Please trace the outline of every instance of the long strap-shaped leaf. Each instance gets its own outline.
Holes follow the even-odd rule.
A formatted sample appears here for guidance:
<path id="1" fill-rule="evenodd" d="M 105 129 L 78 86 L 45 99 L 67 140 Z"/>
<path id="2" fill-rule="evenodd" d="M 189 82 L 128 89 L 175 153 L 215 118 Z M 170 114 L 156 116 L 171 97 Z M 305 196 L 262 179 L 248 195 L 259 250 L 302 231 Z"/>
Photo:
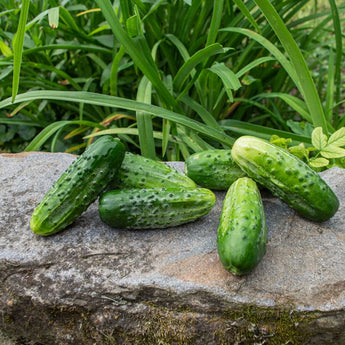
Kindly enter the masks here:
<path id="1" fill-rule="evenodd" d="M 335 52 L 336 50 L 335 67 L 335 101 L 337 104 L 340 100 L 341 92 L 341 67 L 343 51 L 342 34 L 342 30 L 339 15 L 338 9 L 335 0 L 329 0 L 330 5 L 331 7 L 335 37 L 336 47 Z M 338 119 L 339 109 L 336 105 L 335 110 L 335 118 Z"/>
<path id="2" fill-rule="evenodd" d="M 181 114 L 156 106 L 123 98 L 102 94 L 80 91 L 59 91 L 42 90 L 38 91 L 31 91 L 17 96 L 14 103 L 45 99 L 66 101 L 75 102 L 81 102 L 100 106 L 120 108 L 135 111 L 139 111 L 178 123 L 192 129 L 224 144 L 230 146 L 234 143 L 234 139 L 218 130 L 191 119 Z M 8 98 L 0 102 L 0 109 L 9 106 L 13 104 L 11 98 Z"/>
<path id="3" fill-rule="evenodd" d="M 21 10 L 18 28 L 13 40 L 14 54 L 14 65 L 13 74 L 12 97 L 13 102 L 18 92 L 19 86 L 19 82 L 20 72 L 22 57 L 22 52 L 24 40 L 25 29 L 25 25 L 27 20 L 30 2 L 30 0 L 23 0 Z"/>
<path id="4" fill-rule="evenodd" d="M 321 126 L 326 134 L 328 131 L 327 124 L 320 98 L 318 94 L 305 60 L 296 42 L 277 12 L 269 0 L 255 0 L 255 1 L 267 19 L 272 28 L 275 32 L 281 43 L 286 51 L 295 70 L 302 90 L 303 90 L 303 95 L 313 121 L 313 125 L 316 127 Z"/>

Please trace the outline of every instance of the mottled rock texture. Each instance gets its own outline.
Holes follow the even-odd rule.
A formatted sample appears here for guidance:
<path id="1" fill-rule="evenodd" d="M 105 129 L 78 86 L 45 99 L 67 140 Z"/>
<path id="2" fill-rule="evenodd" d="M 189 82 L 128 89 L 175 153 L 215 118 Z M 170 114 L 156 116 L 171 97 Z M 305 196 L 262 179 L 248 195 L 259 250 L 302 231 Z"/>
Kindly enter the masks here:
<path id="1" fill-rule="evenodd" d="M 49 237 L 39 237 L 30 231 L 29 222 L 32 211 L 53 183 L 76 157 L 68 154 L 29 153 L 14 155 L 0 154 L 0 330 L 21 344 L 151 344 L 345 344 L 345 170 L 334 168 L 321 174 L 340 198 L 340 209 L 332 219 L 321 224 L 302 219 L 279 200 L 264 191 L 263 196 L 269 232 L 269 240 L 265 257 L 252 273 L 243 277 L 236 277 L 224 270 L 218 258 L 216 243 L 216 233 L 224 193 L 218 191 L 216 205 L 208 215 L 193 223 L 170 229 L 133 231 L 113 229 L 100 222 L 96 202 L 66 230 Z M 174 163 L 182 170 L 184 164 Z"/>

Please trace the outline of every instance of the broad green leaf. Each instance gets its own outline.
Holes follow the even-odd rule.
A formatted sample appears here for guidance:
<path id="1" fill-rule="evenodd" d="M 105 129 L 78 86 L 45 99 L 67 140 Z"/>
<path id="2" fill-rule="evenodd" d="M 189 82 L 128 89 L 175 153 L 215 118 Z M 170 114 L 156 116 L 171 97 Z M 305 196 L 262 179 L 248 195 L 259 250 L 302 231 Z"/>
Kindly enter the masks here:
<path id="1" fill-rule="evenodd" d="M 328 160 L 324 158 L 318 157 L 320 158 L 311 158 L 309 161 L 309 165 L 312 167 L 317 168 L 321 168 L 325 167 L 329 164 L 329 160 Z"/>
<path id="2" fill-rule="evenodd" d="M 328 140 L 328 144 L 330 145 L 334 145 L 340 147 L 345 145 L 345 127 L 342 127 L 331 135 Z"/>
<path id="3" fill-rule="evenodd" d="M 316 128 L 315 128 L 312 134 L 312 145 L 319 150 L 323 150 L 327 145 L 327 137 L 323 132 L 323 131 L 322 127 L 318 127 Z"/>
<path id="4" fill-rule="evenodd" d="M 327 146 L 323 148 L 320 152 L 321 155 L 326 158 L 338 158 L 345 157 L 345 149 L 339 147 L 334 145 L 327 145 Z"/>
<path id="5" fill-rule="evenodd" d="M 314 129 L 313 125 L 308 122 L 293 121 L 291 119 L 286 122 L 289 127 L 294 133 L 303 135 L 311 137 L 312 132 Z"/>

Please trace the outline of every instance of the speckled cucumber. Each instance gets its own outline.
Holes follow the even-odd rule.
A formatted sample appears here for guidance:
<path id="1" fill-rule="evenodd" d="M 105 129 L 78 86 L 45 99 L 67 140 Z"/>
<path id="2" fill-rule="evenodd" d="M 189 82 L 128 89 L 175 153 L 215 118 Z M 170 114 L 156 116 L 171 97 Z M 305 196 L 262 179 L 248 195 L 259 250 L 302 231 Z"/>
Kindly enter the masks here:
<path id="1" fill-rule="evenodd" d="M 202 216 L 207 214 L 212 208 L 215 202 L 215 196 L 210 190 L 202 188 L 146 188 L 142 189 L 130 189 L 114 190 L 108 191 L 101 195 L 99 202 L 99 213 L 102 221 L 111 226 L 116 228 L 139 229 L 144 229 L 165 228 L 179 225 L 193 221 Z"/>
<path id="2" fill-rule="evenodd" d="M 157 161 L 135 154 L 128 152 L 126 152 L 123 162 L 111 184 L 111 188 L 115 189 L 144 188 L 163 187 L 167 188 L 184 187 L 188 187 L 192 188 L 196 187 L 196 183 L 188 177 L 182 172 L 162 162 Z"/>
<path id="3" fill-rule="evenodd" d="M 242 275 L 251 272 L 259 263 L 266 252 L 267 234 L 265 215 L 260 193 L 255 181 L 248 177 L 243 177 L 236 180 L 229 189 L 223 201 L 223 205 L 217 232 L 217 241 L 218 251 L 221 262 L 226 269 L 236 275 Z"/>
<path id="4" fill-rule="evenodd" d="M 251 177 L 271 191 L 274 195 L 280 198 L 303 217 L 315 221 L 325 221 L 332 217 L 338 209 L 339 205 L 338 199 L 332 190 L 324 180 L 314 171 L 302 161 L 285 150 L 278 147 L 262 139 L 250 136 L 242 136 L 236 140 L 232 148 L 232 156 L 235 162 Z"/>
<path id="5" fill-rule="evenodd" d="M 98 196 L 106 187 L 113 178 L 124 157 L 125 149 L 124 145 L 119 141 L 109 136 L 103 136 L 89 146 L 68 168 L 61 176 L 48 192 L 33 212 L 30 223 L 30 227 L 34 233 L 45 236 L 56 233 L 71 224 L 81 213 L 85 211 L 90 204 L 95 201 Z"/>
<path id="6" fill-rule="evenodd" d="M 196 182 L 200 186 L 215 190 L 227 190 L 235 180 L 246 175 L 243 171 L 233 160 L 231 154 L 231 150 L 219 149 L 212 149 L 196 153 L 188 157 L 185 162 L 185 171 L 186 175 Z"/>

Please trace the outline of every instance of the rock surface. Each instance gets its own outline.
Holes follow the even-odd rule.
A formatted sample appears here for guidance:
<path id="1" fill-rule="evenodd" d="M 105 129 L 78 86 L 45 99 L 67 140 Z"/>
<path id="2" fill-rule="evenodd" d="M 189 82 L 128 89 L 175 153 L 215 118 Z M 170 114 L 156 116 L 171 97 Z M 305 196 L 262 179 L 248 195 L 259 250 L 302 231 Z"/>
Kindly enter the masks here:
<path id="1" fill-rule="evenodd" d="M 20 344 L 204 344 L 345 344 L 345 170 L 334 168 L 321 174 L 340 199 L 340 208 L 332 219 L 323 223 L 314 223 L 301 218 L 284 204 L 267 193 L 263 193 L 269 236 L 266 255 L 255 270 L 247 276 L 236 277 L 223 269 L 217 254 L 216 233 L 224 192 L 218 192 L 216 205 L 208 215 L 191 224 L 163 230 L 126 231 L 110 228 L 99 220 L 96 202 L 66 230 L 49 237 L 39 237 L 30 231 L 29 222 L 32 211 L 53 183 L 76 157 L 68 154 L 29 153 L 13 155 L 0 154 L 0 331 L 13 338 Z M 179 169 L 184 167 L 179 163 L 174 163 Z"/>

